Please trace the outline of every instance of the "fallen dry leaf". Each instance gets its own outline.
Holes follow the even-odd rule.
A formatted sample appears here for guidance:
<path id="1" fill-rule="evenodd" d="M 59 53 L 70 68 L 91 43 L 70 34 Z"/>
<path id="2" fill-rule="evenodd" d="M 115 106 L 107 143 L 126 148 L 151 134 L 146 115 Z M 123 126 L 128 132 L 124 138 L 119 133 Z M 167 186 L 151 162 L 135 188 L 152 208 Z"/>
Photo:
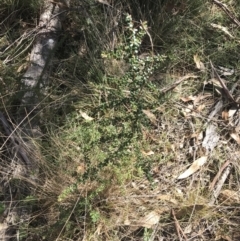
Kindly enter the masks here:
<path id="1" fill-rule="evenodd" d="M 160 219 L 160 215 L 159 213 L 155 211 L 152 211 L 144 217 L 139 220 L 139 225 L 146 228 L 154 228 L 152 227 L 158 223 Z"/>
<path id="2" fill-rule="evenodd" d="M 86 168 L 84 163 L 81 163 L 77 166 L 76 171 L 77 173 L 83 175 L 85 172 Z"/>
<path id="3" fill-rule="evenodd" d="M 180 207 L 179 205 L 179 209 L 176 210 L 176 217 L 177 219 L 181 219 L 187 216 L 185 215 L 188 214 L 189 212 L 189 214 L 193 212 L 194 209 L 194 212 L 199 212 L 203 210 L 205 207 L 206 209 L 206 205 L 202 204 L 199 204 L 195 203 L 197 204 L 186 206 L 182 206 Z"/>
<path id="4" fill-rule="evenodd" d="M 158 194 L 157 199 L 164 201 L 168 201 L 172 203 L 177 205 L 178 203 L 178 201 L 170 196 L 171 195 L 165 194 L 161 194 L 163 195 L 159 195 Z"/>
<path id="5" fill-rule="evenodd" d="M 197 137 L 197 141 L 198 139 L 199 141 L 204 139 L 203 138 L 204 136 L 202 130 Z"/>
<path id="6" fill-rule="evenodd" d="M 170 146 L 172 151 L 175 152 L 176 151 L 176 147 L 175 144 L 171 144 L 171 146 Z"/>
<path id="7" fill-rule="evenodd" d="M 95 119 L 89 116 L 84 112 L 82 112 L 81 110 L 79 111 L 81 115 L 84 119 L 88 121 L 93 121 L 91 120 Z"/>
<path id="8" fill-rule="evenodd" d="M 226 121 L 227 119 L 228 121 L 229 116 L 229 112 L 227 110 L 223 110 L 222 113 L 222 119 Z"/>
<path id="9" fill-rule="evenodd" d="M 222 199 L 228 203 L 230 206 L 230 204 L 239 203 L 240 198 L 239 196 L 239 192 L 233 191 L 234 190 L 224 189 L 226 190 L 222 190 L 220 194 L 221 199 Z"/>
<path id="10" fill-rule="evenodd" d="M 155 109 L 161 113 L 164 113 L 165 111 L 165 107 L 161 106 L 159 107 L 158 107 Z"/>
<path id="11" fill-rule="evenodd" d="M 240 144 L 240 138 L 238 134 L 233 132 L 233 133 L 230 134 L 231 137 L 236 141 L 239 146 Z"/>
<path id="12" fill-rule="evenodd" d="M 234 116 L 234 114 L 238 111 L 237 108 L 231 108 L 230 110 L 229 108 L 228 115 L 229 119 L 230 118 Z"/>
<path id="13" fill-rule="evenodd" d="M 218 29 L 222 31 L 231 38 L 234 39 L 234 37 L 228 30 L 228 28 L 221 25 L 216 24 L 212 23 L 211 22 L 211 26 L 214 28 Z"/>
<path id="14" fill-rule="evenodd" d="M 217 241 L 221 241 L 223 240 L 226 241 L 224 240 L 228 241 L 236 241 L 236 239 L 234 240 L 229 236 L 220 234 L 217 234 L 214 240 Z"/>
<path id="15" fill-rule="evenodd" d="M 183 179 L 188 177 L 200 169 L 200 167 L 204 165 L 205 164 L 207 160 L 207 156 L 203 156 L 193 162 L 191 166 L 183 173 L 176 179 Z"/>
<path id="16" fill-rule="evenodd" d="M 108 6 L 112 6 L 110 4 L 107 0 L 97 0 L 97 2 L 101 3 Z"/>
<path id="17" fill-rule="evenodd" d="M 232 68 L 227 68 L 222 66 L 218 66 L 218 71 L 222 74 L 220 75 L 226 76 L 230 76 L 234 74 L 235 72 L 236 71 Z"/>
<path id="18" fill-rule="evenodd" d="M 209 84 L 210 82 L 213 86 L 215 91 L 220 95 L 222 94 L 222 86 L 216 78 L 212 78 L 209 80 Z"/>
<path id="19" fill-rule="evenodd" d="M 149 110 L 142 110 L 143 112 L 149 119 L 155 126 L 157 122 L 157 119 L 155 115 Z"/>
<path id="20" fill-rule="evenodd" d="M 204 65 L 200 60 L 199 56 L 197 54 L 195 55 L 194 56 L 194 61 L 196 65 L 197 68 L 202 71 L 205 71 L 206 69 Z"/>
<path id="21" fill-rule="evenodd" d="M 218 87 L 222 89 L 222 86 L 216 78 L 212 78 L 208 81 L 211 83 L 216 87 Z"/>
<path id="22" fill-rule="evenodd" d="M 197 109 L 197 111 L 201 112 L 205 107 L 205 105 L 203 104 L 201 105 L 199 105 Z"/>
<path id="23" fill-rule="evenodd" d="M 207 94 L 200 94 L 197 96 L 196 97 L 193 102 L 193 103 L 195 107 L 198 103 L 206 98 L 210 97 L 212 95 L 209 93 L 205 93 Z"/>
<path id="24" fill-rule="evenodd" d="M 186 113 L 190 113 L 193 109 L 195 107 L 191 104 L 190 103 L 187 107 L 187 108 L 184 109 L 185 114 Z"/>
<path id="25" fill-rule="evenodd" d="M 180 100 L 182 100 L 184 102 L 194 101 L 196 97 L 194 96 L 190 96 L 186 97 L 181 97 Z"/>
<path id="26" fill-rule="evenodd" d="M 100 235 L 101 231 L 103 227 L 103 225 L 101 222 L 97 227 L 96 232 L 95 230 L 95 234 Z"/>
<path id="27" fill-rule="evenodd" d="M 129 226 L 131 223 L 129 219 L 128 220 L 128 216 L 124 221 L 124 225 Z"/>
<path id="28" fill-rule="evenodd" d="M 184 234 L 188 234 L 192 232 L 192 224 L 189 224 L 186 228 L 185 226 L 184 233 Z"/>
<path id="29" fill-rule="evenodd" d="M 190 138 L 196 138 L 198 140 L 202 140 L 203 138 L 203 132 L 194 132 L 196 133 L 192 133 L 190 136 Z"/>
<path id="30" fill-rule="evenodd" d="M 143 155 L 148 156 L 153 155 L 155 153 L 152 151 L 151 150 L 146 152 L 142 150 L 143 151 L 141 151 Z"/>

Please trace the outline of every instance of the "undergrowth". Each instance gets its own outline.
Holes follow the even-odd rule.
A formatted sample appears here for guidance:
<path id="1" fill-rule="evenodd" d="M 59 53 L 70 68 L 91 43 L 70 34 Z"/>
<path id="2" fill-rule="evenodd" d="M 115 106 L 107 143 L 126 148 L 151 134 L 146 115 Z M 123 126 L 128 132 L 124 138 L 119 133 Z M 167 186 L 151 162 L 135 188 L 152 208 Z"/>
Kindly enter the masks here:
<path id="1" fill-rule="evenodd" d="M 229 213 L 224 207 L 227 201 L 223 193 L 217 205 L 209 206 L 209 185 L 225 160 L 233 157 L 237 152 L 237 146 L 232 142 L 225 140 L 226 134 L 213 152 L 208 163 L 198 172 L 186 179 L 177 182 L 178 175 L 196 159 L 204 155 L 197 138 L 204 127 L 210 108 L 220 96 L 210 91 L 211 96 L 201 100 L 194 106 L 184 99 L 207 93 L 206 83 L 211 77 L 210 60 L 216 65 L 235 69 L 235 76 L 227 77 L 229 88 L 239 77 L 239 33 L 227 15 L 210 1 L 177 1 L 119 1 L 109 6 L 100 2 L 72 1 L 67 20 L 63 25 L 62 40 L 51 66 L 51 85 L 45 98 L 41 116 L 41 122 L 44 136 L 41 142 L 42 176 L 42 183 L 24 203 L 34 202 L 34 216 L 21 230 L 23 241 L 28 235 L 42 240 L 178 240 L 179 236 L 176 230 L 176 224 L 180 225 L 188 237 L 197 240 L 226 240 L 231 235 L 237 235 L 233 225 L 238 225 L 239 214 L 234 207 L 239 205 L 238 201 L 229 201 Z M 23 32 L 29 29 L 40 7 L 36 1 L 30 1 L 29 7 L 33 13 L 24 16 L 26 1 L 5 1 L 0 4 L 2 15 L 1 19 L 5 24 L 1 30 L 0 44 L 1 94 L 1 111 L 7 111 L 13 117 L 19 89 L 18 81 L 27 67 L 27 55 L 34 37 L 30 35 L 20 41 Z M 239 170 L 238 162 L 235 158 L 235 169 L 223 189 L 235 192 L 238 188 Z M 189 74 L 193 76 L 169 91 L 163 91 L 181 77 Z M 224 0 L 238 16 L 239 4 Z M 194 63 L 194 56 L 198 56 L 205 67 L 205 72 Z M 189 114 L 195 106 L 199 115 Z M 220 26 L 227 27 L 233 38 L 225 31 Z M 233 223 L 228 225 L 222 220 L 227 220 Z M 152 225 L 152 217 L 157 219 Z M 10 16 L 17 16 L 15 20 Z"/>

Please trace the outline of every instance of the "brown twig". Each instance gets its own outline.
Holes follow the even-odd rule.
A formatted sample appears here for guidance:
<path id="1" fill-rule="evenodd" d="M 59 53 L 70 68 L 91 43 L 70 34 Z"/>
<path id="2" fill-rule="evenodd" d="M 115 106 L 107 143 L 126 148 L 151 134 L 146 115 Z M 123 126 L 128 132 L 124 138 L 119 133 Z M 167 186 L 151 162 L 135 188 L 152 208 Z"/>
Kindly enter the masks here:
<path id="1" fill-rule="evenodd" d="M 218 74 L 211 61 L 210 62 L 211 66 L 214 74 L 217 79 L 220 83 L 224 92 L 226 96 L 230 102 L 236 104 L 238 107 L 238 103 L 235 100 L 225 84 L 222 80 Z"/>
<path id="2" fill-rule="evenodd" d="M 232 167 L 231 163 L 230 162 L 228 166 L 227 166 L 223 172 L 222 176 L 221 177 L 216 185 L 216 186 L 213 191 L 211 200 L 209 204 L 212 205 L 214 204 L 218 197 L 222 188 L 222 187 L 231 171 Z"/>
<path id="3" fill-rule="evenodd" d="M 180 241 L 182 240 L 181 233 L 182 235 L 186 241 L 187 239 L 187 238 L 182 229 L 176 217 L 175 212 L 172 208 L 172 212 L 171 210 L 172 214 L 175 224 L 176 230 Z"/>
<path id="4" fill-rule="evenodd" d="M 236 19 L 238 18 L 235 18 L 231 12 L 227 7 L 226 5 L 217 0 L 213 0 L 213 4 L 214 3 L 224 11 L 237 26 L 240 27 L 240 22 Z"/>
<path id="5" fill-rule="evenodd" d="M 231 162 L 229 160 L 225 162 L 220 169 L 217 174 L 214 178 L 209 187 L 209 190 L 212 191 L 217 181 L 221 175 L 224 170 Z"/>
<path id="6" fill-rule="evenodd" d="M 173 89 L 182 82 L 190 78 L 196 78 L 199 76 L 189 74 L 187 75 L 182 77 L 177 80 L 176 81 L 176 82 L 169 87 L 164 88 L 160 91 L 163 93 L 165 93 Z"/>

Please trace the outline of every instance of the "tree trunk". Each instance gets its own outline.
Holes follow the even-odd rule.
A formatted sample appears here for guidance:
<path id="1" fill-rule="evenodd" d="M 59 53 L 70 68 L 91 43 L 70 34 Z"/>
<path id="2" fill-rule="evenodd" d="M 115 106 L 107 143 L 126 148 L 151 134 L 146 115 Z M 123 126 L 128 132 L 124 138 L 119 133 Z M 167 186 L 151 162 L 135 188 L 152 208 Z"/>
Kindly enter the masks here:
<path id="1" fill-rule="evenodd" d="M 39 24 L 37 28 L 38 32 L 35 37 L 35 41 L 31 53 L 29 66 L 21 81 L 22 82 L 21 95 L 21 102 L 17 116 L 17 125 L 14 126 L 8 115 L 8 119 L 0 112 L 0 120 L 6 135 L 6 139 L 0 150 L 11 150 L 8 154 L 9 160 L 5 158 L 1 158 L 1 183 L 5 209 L 0 216 L 0 241 L 18 240 L 19 228 L 30 221 L 32 207 L 26 204 L 26 200 L 32 193 L 33 187 L 39 183 L 38 176 L 38 170 L 40 159 L 39 151 L 34 142 L 41 134 L 39 123 L 39 118 L 35 117 L 40 113 L 40 104 L 44 95 L 44 92 L 48 84 L 48 69 L 49 63 L 56 47 L 61 29 L 61 23 L 66 12 L 67 0 L 65 1 L 65 5 L 46 0 L 43 7 L 44 11 L 41 15 L 39 20 Z"/>

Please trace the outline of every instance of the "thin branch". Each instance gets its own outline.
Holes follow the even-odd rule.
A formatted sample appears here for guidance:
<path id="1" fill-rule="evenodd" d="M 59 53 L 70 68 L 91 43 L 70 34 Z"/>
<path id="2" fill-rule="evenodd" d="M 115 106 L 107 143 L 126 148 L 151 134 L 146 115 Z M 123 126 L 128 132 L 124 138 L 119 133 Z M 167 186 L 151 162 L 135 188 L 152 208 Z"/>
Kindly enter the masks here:
<path id="1" fill-rule="evenodd" d="M 220 169 L 217 174 L 214 178 L 209 187 L 209 190 L 212 191 L 217 181 L 220 177 L 225 168 L 230 164 L 232 163 L 228 160 L 228 161 L 225 162 Z"/>
<path id="2" fill-rule="evenodd" d="M 228 89 L 227 87 L 218 74 L 211 61 L 210 62 L 211 66 L 214 74 L 217 79 L 220 83 L 226 96 L 230 102 L 236 104 L 238 107 L 238 104 L 233 97 L 231 93 Z"/>
<path id="3" fill-rule="evenodd" d="M 214 3 L 224 11 L 237 26 L 240 27 L 240 22 L 236 19 L 238 18 L 234 17 L 230 10 L 228 9 L 226 5 L 217 0 L 213 0 L 213 4 Z"/>
<path id="4" fill-rule="evenodd" d="M 187 75 L 182 77 L 175 81 L 176 82 L 169 87 L 164 88 L 161 90 L 160 91 L 160 92 L 165 93 L 172 90 L 173 89 L 177 86 L 182 82 L 190 78 L 197 78 L 198 76 L 190 74 Z"/>
<path id="5" fill-rule="evenodd" d="M 218 197 L 222 188 L 222 187 L 226 180 L 228 176 L 229 175 L 232 168 L 232 164 L 230 163 L 226 168 L 223 173 L 216 186 L 216 187 L 213 191 L 212 197 L 210 203 L 208 204 L 212 205 L 214 204 Z"/>
<path id="6" fill-rule="evenodd" d="M 182 235 L 186 241 L 187 239 L 187 238 L 182 229 L 176 217 L 175 212 L 172 208 L 172 214 L 175 224 L 176 230 L 180 241 L 181 239 L 182 241 L 181 233 Z"/>

